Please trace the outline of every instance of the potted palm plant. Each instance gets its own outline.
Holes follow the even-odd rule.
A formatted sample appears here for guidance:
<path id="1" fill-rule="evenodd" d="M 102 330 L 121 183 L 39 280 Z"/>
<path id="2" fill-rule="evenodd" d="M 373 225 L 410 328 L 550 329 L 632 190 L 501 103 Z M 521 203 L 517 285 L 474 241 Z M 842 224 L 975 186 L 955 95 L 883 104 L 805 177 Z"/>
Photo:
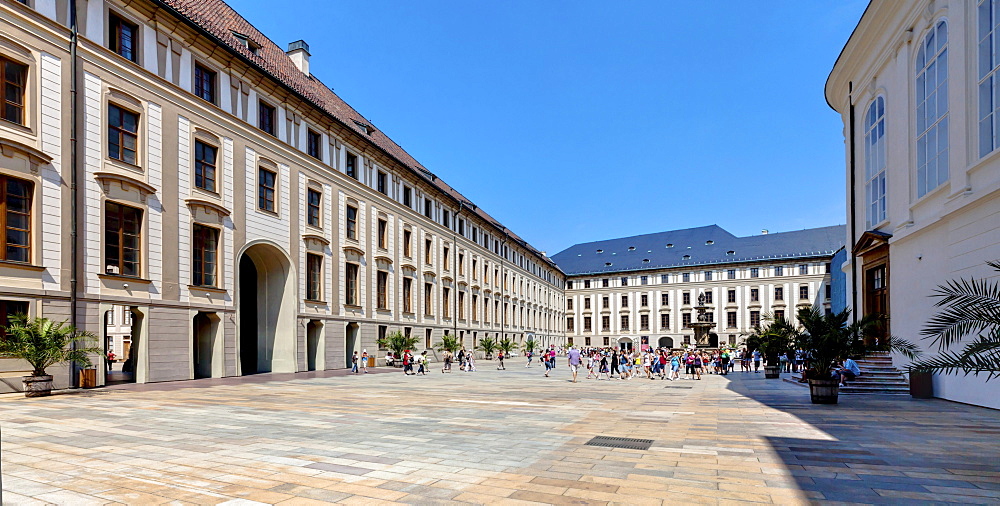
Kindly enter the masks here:
<path id="1" fill-rule="evenodd" d="M 454 354 L 462 348 L 462 344 L 455 336 L 448 334 L 443 334 L 441 341 L 438 342 L 435 348 L 440 351 L 448 351 Z"/>
<path id="2" fill-rule="evenodd" d="M 788 352 L 792 347 L 798 332 L 787 320 L 781 317 L 775 319 L 769 315 L 765 319 L 766 325 L 762 327 L 758 325 L 746 340 L 748 353 L 758 349 L 765 359 L 765 379 L 780 379 L 780 356 Z"/>
<path id="3" fill-rule="evenodd" d="M 497 342 L 494 338 L 490 337 L 485 337 L 479 341 L 478 349 L 484 352 L 485 358 L 491 361 L 493 352 L 497 349 Z"/>
<path id="4" fill-rule="evenodd" d="M 850 317 L 849 308 L 837 313 L 824 314 L 814 306 L 800 309 L 796 315 L 805 331 L 798 333 L 796 343 L 809 357 L 809 368 L 804 374 L 809 383 L 812 403 L 821 404 L 837 404 L 839 396 L 839 380 L 833 378 L 833 372 L 838 361 L 851 357 L 860 357 L 875 351 L 895 351 L 911 359 L 915 359 L 920 352 L 915 345 L 898 337 L 890 336 L 881 340 L 870 339 L 877 335 L 884 319 L 884 315 L 870 314 L 851 324 L 847 323 Z"/>
<path id="5" fill-rule="evenodd" d="M 414 350 L 420 339 L 413 337 L 406 337 L 402 332 L 396 331 L 389 333 L 384 337 L 377 340 L 377 345 L 382 348 L 385 348 L 393 352 L 393 357 L 402 357 L 405 350 Z M 402 364 L 402 360 L 396 360 L 397 364 Z"/>
<path id="6" fill-rule="evenodd" d="M 534 350 L 538 348 L 538 343 L 534 339 L 528 338 L 523 344 L 523 348 L 526 353 L 530 353 L 534 352 Z"/>
<path id="7" fill-rule="evenodd" d="M 11 323 L 6 329 L 6 336 L 0 340 L 0 354 L 28 362 L 32 368 L 32 374 L 22 378 L 26 397 L 38 397 L 50 395 L 53 388 L 53 377 L 45 371 L 49 366 L 68 362 L 84 367 L 92 366 L 89 355 L 98 355 L 103 352 L 99 348 L 85 345 L 97 340 L 93 334 L 86 332 L 77 333 L 74 328 L 63 322 L 56 322 L 42 317 L 30 318 L 25 315 L 15 315 L 10 318 Z M 74 345 L 81 342 L 84 346 Z"/>
<path id="8" fill-rule="evenodd" d="M 497 348 L 504 353 L 505 357 L 510 355 L 512 351 L 513 351 L 518 347 L 516 341 L 508 337 L 504 337 L 497 342 Z"/>

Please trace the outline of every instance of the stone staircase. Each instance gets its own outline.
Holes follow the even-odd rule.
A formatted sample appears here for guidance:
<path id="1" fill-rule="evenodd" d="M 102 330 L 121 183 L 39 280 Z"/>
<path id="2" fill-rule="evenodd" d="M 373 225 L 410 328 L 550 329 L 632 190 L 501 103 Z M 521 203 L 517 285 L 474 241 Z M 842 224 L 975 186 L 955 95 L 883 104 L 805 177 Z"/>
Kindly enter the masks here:
<path id="1" fill-rule="evenodd" d="M 862 359 L 856 360 L 858 364 L 862 374 L 840 389 L 840 394 L 876 394 L 909 395 L 909 385 L 905 376 L 893 366 L 891 356 L 886 353 L 877 353 L 866 356 Z M 808 387 L 808 383 L 800 383 L 801 374 L 795 373 L 784 381 Z"/>

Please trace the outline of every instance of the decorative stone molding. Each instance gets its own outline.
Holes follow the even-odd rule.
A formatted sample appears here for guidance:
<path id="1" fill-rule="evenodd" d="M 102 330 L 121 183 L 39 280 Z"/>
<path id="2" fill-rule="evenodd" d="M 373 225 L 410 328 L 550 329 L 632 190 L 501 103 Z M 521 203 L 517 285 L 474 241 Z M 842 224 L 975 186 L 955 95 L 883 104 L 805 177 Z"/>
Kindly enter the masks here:
<path id="1" fill-rule="evenodd" d="M 230 216 L 231 212 L 228 209 L 216 203 L 210 201 L 199 199 L 186 199 L 185 202 L 188 207 L 193 209 L 197 208 L 201 208 L 210 213 L 214 213 L 222 217 Z"/>
<path id="2" fill-rule="evenodd" d="M 126 175 L 122 174 L 107 172 L 98 172 L 93 175 L 102 185 L 105 193 L 109 193 L 111 184 L 116 183 L 120 185 L 124 191 L 131 187 L 139 191 L 141 203 L 146 203 L 146 199 L 148 195 L 152 195 L 156 193 L 156 188 L 144 182 Z"/>
<path id="3" fill-rule="evenodd" d="M 14 153 L 20 153 L 26 156 L 29 161 L 30 171 L 34 174 L 38 174 L 38 165 L 49 165 L 52 161 L 52 157 L 41 151 L 29 145 L 21 143 L 11 139 L 0 138 L 0 151 L 5 156 L 12 157 Z"/>
<path id="4" fill-rule="evenodd" d="M 302 236 L 303 240 L 307 245 L 311 243 L 320 246 L 326 246 L 330 245 L 330 241 L 326 238 L 322 236 L 315 234 L 306 234 Z M 363 251 L 361 254 L 363 255 Z"/>

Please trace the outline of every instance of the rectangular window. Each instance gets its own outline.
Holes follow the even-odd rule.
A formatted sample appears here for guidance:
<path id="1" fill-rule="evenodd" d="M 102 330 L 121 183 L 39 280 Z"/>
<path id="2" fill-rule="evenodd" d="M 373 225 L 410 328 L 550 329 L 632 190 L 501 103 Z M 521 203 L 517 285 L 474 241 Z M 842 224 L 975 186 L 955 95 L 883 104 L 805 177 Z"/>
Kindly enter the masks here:
<path id="1" fill-rule="evenodd" d="M 412 278 L 404 277 L 403 280 L 403 286 L 402 290 L 403 294 L 403 313 L 412 313 Z"/>
<path id="2" fill-rule="evenodd" d="M 689 328 L 691 323 L 691 313 L 687 312 L 686 313 L 682 313 L 682 327 L 685 328 Z"/>
<path id="3" fill-rule="evenodd" d="M 621 280 L 621 286 L 628 286 L 628 277 L 622 277 Z"/>
<path id="4" fill-rule="evenodd" d="M 308 300 L 319 301 L 323 300 L 322 289 L 322 272 L 323 256 L 312 253 L 307 253 L 307 279 L 306 296 Z"/>
<path id="5" fill-rule="evenodd" d="M 682 282 L 690 282 L 690 273 L 683 273 L 682 276 Z"/>
<path id="6" fill-rule="evenodd" d="M 727 302 L 730 303 L 735 303 L 736 301 L 736 290 L 734 289 L 729 289 L 727 293 Z"/>
<path id="7" fill-rule="evenodd" d="M 450 213 L 447 209 L 442 212 L 442 225 L 447 228 L 450 228 Z"/>
<path id="8" fill-rule="evenodd" d="M 378 240 L 377 246 L 382 249 L 387 249 L 387 234 L 388 224 L 387 220 L 382 219 L 378 219 L 377 224 Z"/>
<path id="9" fill-rule="evenodd" d="M 885 102 L 883 96 L 878 96 L 870 105 L 865 115 L 864 142 L 865 179 L 865 203 L 867 207 L 866 217 L 867 221 L 866 229 L 871 229 L 886 219 L 886 150 L 885 127 Z M 980 129 L 981 141 L 983 130 Z M 984 105 L 981 98 L 980 107 Z M 984 89 L 980 87 L 981 94 Z M 980 119 L 984 118 L 980 113 Z"/>
<path id="10" fill-rule="evenodd" d="M 714 312 L 705 312 L 706 320 L 709 322 L 714 322 Z"/>
<path id="11" fill-rule="evenodd" d="M 783 287 L 775 287 L 774 290 L 774 300 L 779 301 L 783 300 Z"/>
<path id="12" fill-rule="evenodd" d="M 412 244 L 411 237 L 412 239 L 412 234 L 410 230 L 404 230 L 403 235 L 403 252 L 404 256 L 408 257 L 412 257 Z"/>
<path id="13" fill-rule="evenodd" d="M 272 106 L 263 101 L 259 101 L 258 108 L 258 128 L 263 131 L 273 136 L 276 135 L 275 127 L 276 111 L 275 107 Z"/>
<path id="14" fill-rule="evenodd" d="M 424 256 L 426 264 L 432 264 L 432 255 L 433 243 L 431 239 L 425 239 L 425 252 Z"/>
<path id="15" fill-rule="evenodd" d="M 106 312 L 106 324 L 109 325 L 114 325 L 114 316 L 115 310 L 111 310 Z"/>
<path id="16" fill-rule="evenodd" d="M 729 269 L 727 272 L 727 278 L 731 280 L 734 279 L 736 279 L 736 270 L 734 269 Z"/>
<path id="17" fill-rule="evenodd" d="M 428 218 L 432 218 L 433 212 L 433 204 L 431 200 L 424 198 L 424 215 Z"/>
<path id="18" fill-rule="evenodd" d="M 750 293 L 750 301 L 753 302 L 759 302 L 759 289 L 757 288 L 751 288 Z"/>
<path id="19" fill-rule="evenodd" d="M 707 281 L 711 281 L 713 278 L 713 272 L 711 271 L 704 271 L 704 280 Z"/>
<path id="20" fill-rule="evenodd" d="M 602 331 L 605 332 L 609 332 L 610 330 L 610 317 L 608 316 L 602 316 Z"/>
<path id="21" fill-rule="evenodd" d="M 408 187 L 403 187 L 403 205 L 407 207 L 412 208 L 412 190 Z"/>
<path id="22" fill-rule="evenodd" d="M 474 321 L 478 321 L 479 317 L 478 310 L 478 295 L 474 294 L 472 295 L 471 318 Z"/>
<path id="23" fill-rule="evenodd" d="M 427 317 L 432 315 L 432 291 L 433 285 L 430 283 L 425 283 L 424 290 L 424 313 Z"/>
<path id="24" fill-rule="evenodd" d="M 670 330 L 670 324 L 669 313 L 665 313 L 660 315 L 660 330 Z"/>
<path id="25" fill-rule="evenodd" d="M 4 58 L 0 58 L 0 82 L 3 94 L 0 111 L 0 118 L 22 126 L 25 122 L 24 110 L 25 104 L 25 92 L 28 67 Z"/>
<path id="26" fill-rule="evenodd" d="M 584 288 L 591 288 L 591 281 L 589 280 L 585 280 L 584 283 Z"/>
<path id="27" fill-rule="evenodd" d="M 27 315 L 29 311 L 28 306 L 28 302 L 24 301 L 18 301 L 0 300 L 0 338 L 6 337 L 6 328 L 12 323 L 11 320 L 14 315 Z M 109 314 L 113 314 L 113 311 L 109 311 Z"/>
<path id="28" fill-rule="evenodd" d="M 606 279 L 602 279 L 602 287 L 606 288 L 609 287 L 609 279 L 605 278 Z"/>
<path id="29" fill-rule="evenodd" d="M 460 252 L 458 255 L 458 272 L 460 276 L 464 276 L 465 274 L 464 263 L 464 254 Z"/>
<path id="30" fill-rule="evenodd" d="M 472 274 L 473 280 L 477 280 L 478 279 L 477 260 L 478 259 L 473 258 L 472 261 Z"/>
<path id="31" fill-rule="evenodd" d="M 802 300 L 808 300 L 809 298 L 809 286 L 806 284 L 802 284 L 799 288 L 799 299 Z"/>
<path id="32" fill-rule="evenodd" d="M 682 293 L 682 304 L 685 305 L 690 305 L 691 301 L 691 293 L 686 291 Z"/>
<path id="33" fill-rule="evenodd" d="M 569 310 L 573 310 L 573 299 L 566 299 L 566 309 Z"/>
<path id="34" fill-rule="evenodd" d="M 648 277 L 646 276 L 641 276 L 640 279 L 640 284 L 643 285 L 647 285 L 648 283 Z"/>
<path id="35" fill-rule="evenodd" d="M 640 297 L 641 303 L 641 307 L 647 307 L 648 305 L 648 295 L 643 293 Z"/>
<path id="36" fill-rule="evenodd" d="M 826 284 L 825 287 L 825 296 L 826 300 L 830 300 L 832 297 L 832 285 L 830 284 Z"/>
<path id="37" fill-rule="evenodd" d="M 138 26 L 121 18 L 122 17 L 112 14 L 109 17 L 109 49 L 121 56 L 133 62 L 137 62 L 137 50 L 136 50 Z"/>
<path id="38" fill-rule="evenodd" d="M 321 225 L 320 214 L 322 194 L 317 190 L 311 188 L 307 190 L 307 201 L 308 205 L 307 214 L 307 220 L 309 225 L 319 228 Z"/>
<path id="39" fill-rule="evenodd" d="M 0 228 L 4 235 L 4 247 L 0 254 L 0 258 L 9 262 L 30 263 L 31 259 L 30 241 L 31 229 L 31 215 L 33 188 L 33 182 L 0 175 L 0 220 L 2 224 Z"/>
<path id="40" fill-rule="evenodd" d="M 661 296 L 661 306 L 665 306 L 669 305 L 669 294 L 667 293 L 662 293 Z"/>
<path id="41" fill-rule="evenodd" d="M 258 177 L 258 209 L 270 212 L 275 212 L 275 200 L 276 178 L 276 173 L 266 168 L 260 167 Z"/>
<path id="42" fill-rule="evenodd" d="M 621 307 L 626 308 L 628 307 L 629 300 L 628 295 L 622 295 L 621 298 Z"/>
<path id="43" fill-rule="evenodd" d="M 217 286 L 217 256 L 219 231 L 215 228 L 195 224 L 193 228 L 192 285 L 213 287 Z"/>
<path id="44" fill-rule="evenodd" d="M 217 147 L 195 140 L 195 181 L 196 187 L 216 194 L 216 171 Z"/>
<path id="45" fill-rule="evenodd" d="M 385 195 L 388 195 L 387 174 L 383 172 L 379 171 L 376 176 L 376 187 L 377 191 Z"/>
<path id="46" fill-rule="evenodd" d="M 345 304 L 355 306 L 359 305 L 358 283 L 359 265 L 354 263 L 346 263 L 345 274 L 345 291 L 346 293 Z"/>
<path id="47" fill-rule="evenodd" d="M 647 314 L 644 314 L 640 315 L 640 330 L 649 330 L 649 317 Z"/>
<path id="48" fill-rule="evenodd" d="M 737 328 L 737 313 L 732 311 L 727 313 L 727 328 Z"/>
<path id="49" fill-rule="evenodd" d="M 347 153 L 346 156 L 345 167 L 345 171 L 346 175 L 352 178 L 357 180 L 359 178 L 358 173 L 357 167 L 358 157 L 351 153 Z"/>
<path id="50" fill-rule="evenodd" d="M 808 265 L 803 264 L 799 266 L 799 274 L 802 275 L 808 275 Z"/>
<path id="51" fill-rule="evenodd" d="M 590 297 L 588 297 L 582 300 L 584 300 L 584 309 L 591 309 L 591 301 Z"/>
<path id="52" fill-rule="evenodd" d="M 753 278 L 758 278 L 759 276 L 759 268 L 754 267 L 750 269 L 750 277 Z"/>
<path id="53" fill-rule="evenodd" d="M 321 134 L 310 129 L 307 133 L 307 154 L 317 159 L 321 160 L 322 158 L 321 148 L 322 136 Z"/>
<path id="54" fill-rule="evenodd" d="M 137 149 L 138 143 L 137 138 L 139 122 L 139 115 L 113 104 L 108 104 L 108 157 L 133 165 L 137 165 Z"/>
<path id="55" fill-rule="evenodd" d="M 450 287 L 442 287 L 442 314 L 443 318 L 450 318 Z"/>
<path id="56" fill-rule="evenodd" d="M 567 317 L 566 322 L 566 330 L 571 332 L 575 331 L 574 324 L 575 324 L 574 317 Z"/>
<path id="57" fill-rule="evenodd" d="M 831 273 L 831 263 L 829 262 L 828 261 L 825 265 L 825 271 L 823 271 L 827 274 Z"/>
<path id="58" fill-rule="evenodd" d="M 668 283 L 668 275 L 666 274 L 662 274 L 661 277 L 661 283 L 664 284 Z"/>
<path id="59" fill-rule="evenodd" d="M 444 270 L 450 270 L 450 263 L 449 261 L 450 249 L 446 246 L 442 248 L 442 262 Z M 506 274 L 505 276 L 505 286 L 506 284 Z"/>
<path id="60" fill-rule="evenodd" d="M 784 310 L 775 310 L 774 313 L 774 317 L 775 321 L 779 320 L 783 320 L 785 315 L 784 314 Z"/>
<path id="61" fill-rule="evenodd" d="M 357 240 L 357 208 L 352 206 L 346 206 L 346 213 L 345 221 L 346 229 L 346 235 L 348 239 Z"/>
<path id="62" fill-rule="evenodd" d="M 458 293 L 458 310 L 457 317 L 462 320 L 466 319 L 465 318 L 465 308 L 464 310 L 465 292 L 460 290 Z"/>
<path id="63" fill-rule="evenodd" d="M 774 269 L 774 275 L 777 276 L 782 276 L 783 274 L 783 267 L 781 266 L 776 266 Z"/>
<path id="64" fill-rule="evenodd" d="M 608 309 L 610 305 L 609 302 L 609 297 L 605 295 L 602 299 L 602 309 Z"/>
<path id="65" fill-rule="evenodd" d="M 710 291 L 706 291 L 705 293 L 704 291 L 705 299 L 705 303 L 708 304 L 712 304 L 713 302 L 713 296 L 714 292 Z"/>
<path id="66" fill-rule="evenodd" d="M 194 75 L 194 89 L 197 96 L 210 103 L 216 104 L 216 72 L 210 70 L 200 64 L 196 64 Z"/>
<path id="67" fill-rule="evenodd" d="M 588 316 L 584 318 L 584 327 L 583 331 L 586 332 L 591 332 L 592 330 L 592 318 Z"/>
<path id="68" fill-rule="evenodd" d="M 105 208 L 105 253 L 106 273 L 137 277 L 141 274 L 140 270 L 142 210 L 107 201 Z"/>

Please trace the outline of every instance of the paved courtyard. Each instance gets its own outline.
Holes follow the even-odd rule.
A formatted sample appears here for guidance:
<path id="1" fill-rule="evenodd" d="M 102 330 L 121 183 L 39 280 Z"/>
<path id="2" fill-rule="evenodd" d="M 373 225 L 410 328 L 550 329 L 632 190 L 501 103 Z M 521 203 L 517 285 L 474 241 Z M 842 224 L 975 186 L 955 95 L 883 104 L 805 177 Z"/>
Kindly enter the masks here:
<path id="1" fill-rule="evenodd" d="M 397 372 L 354 376 L 309 374 L 158 384 L 27 399 L 15 395 L 0 397 L 4 504 L 176 504 L 453 503 L 724 503 L 748 501 L 785 504 L 829 501 L 866 503 L 939 502 L 1000 503 L 1000 412 L 941 401 L 891 397 L 842 396 L 840 406 L 812 406 L 806 389 L 754 374 L 706 377 L 701 381 L 587 381 L 572 385 L 564 365 L 550 379 L 518 360 L 503 372 L 487 361 L 479 361 L 480 372 L 407 377 Z M 583 444 L 598 435 L 654 440 L 649 450 L 614 449 Z"/>

